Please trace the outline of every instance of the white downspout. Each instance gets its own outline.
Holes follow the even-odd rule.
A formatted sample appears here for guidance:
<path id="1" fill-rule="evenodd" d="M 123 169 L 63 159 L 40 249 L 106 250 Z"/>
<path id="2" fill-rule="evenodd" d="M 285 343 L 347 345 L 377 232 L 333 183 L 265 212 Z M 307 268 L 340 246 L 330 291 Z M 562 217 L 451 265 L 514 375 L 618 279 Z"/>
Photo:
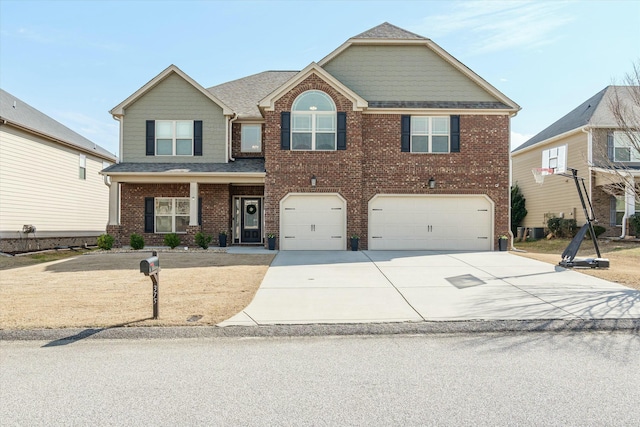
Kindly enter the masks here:
<path id="1" fill-rule="evenodd" d="M 232 126 L 234 121 L 238 119 L 238 114 L 236 113 L 235 112 L 233 118 L 229 119 L 229 125 L 227 129 L 227 141 L 228 159 L 231 161 L 235 161 L 235 159 L 232 154 Z"/>

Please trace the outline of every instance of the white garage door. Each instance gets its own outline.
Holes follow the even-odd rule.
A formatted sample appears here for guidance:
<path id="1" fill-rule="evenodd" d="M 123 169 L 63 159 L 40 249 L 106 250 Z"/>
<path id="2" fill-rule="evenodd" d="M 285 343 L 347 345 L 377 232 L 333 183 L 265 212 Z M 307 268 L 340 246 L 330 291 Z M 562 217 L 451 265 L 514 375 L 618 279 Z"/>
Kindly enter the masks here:
<path id="1" fill-rule="evenodd" d="M 369 202 L 369 250 L 492 250 L 493 204 L 485 196 L 425 196 L 403 195 L 378 195 Z"/>
<path id="2" fill-rule="evenodd" d="M 292 194 L 282 199 L 280 207 L 280 249 L 285 250 L 346 250 L 346 201 L 336 194 Z"/>

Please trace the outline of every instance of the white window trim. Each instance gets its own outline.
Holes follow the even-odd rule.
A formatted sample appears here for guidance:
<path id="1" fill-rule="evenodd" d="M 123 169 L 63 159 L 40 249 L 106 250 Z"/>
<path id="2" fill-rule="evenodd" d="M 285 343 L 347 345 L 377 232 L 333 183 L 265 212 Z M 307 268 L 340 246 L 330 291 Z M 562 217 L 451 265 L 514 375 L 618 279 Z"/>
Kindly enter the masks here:
<path id="1" fill-rule="evenodd" d="M 169 234 L 173 233 L 180 234 L 186 234 L 187 232 L 179 232 L 175 231 L 176 229 L 176 216 L 185 217 L 190 217 L 189 213 L 185 215 L 186 214 L 176 215 L 176 200 L 185 200 L 191 204 L 189 197 L 154 197 L 154 234 Z M 158 199 L 168 199 L 172 201 L 172 210 L 171 214 L 158 214 L 156 205 Z M 164 217 L 171 216 L 171 231 L 157 231 L 157 217 L 160 216 Z"/>
<path id="2" fill-rule="evenodd" d="M 240 140 L 240 151 L 243 153 L 262 153 L 262 123 L 241 123 Z M 246 126 L 258 127 L 259 131 L 258 134 L 259 138 L 258 142 L 259 146 L 257 150 L 244 150 L 244 133 L 243 131 Z"/>
<path id="3" fill-rule="evenodd" d="M 299 110 L 297 111 L 292 109 L 291 114 L 291 118 L 290 151 L 315 151 L 326 152 L 337 151 L 337 108 L 332 98 L 325 93 L 319 90 L 312 90 L 303 93 L 294 101 L 294 105 L 299 98 L 310 92 L 320 92 L 327 96 L 333 105 L 333 111 L 305 111 Z M 311 149 L 298 149 L 294 148 L 293 135 L 296 133 L 311 133 Z M 333 149 L 328 150 L 326 149 L 318 150 L 316 147 L 316 133 L 325 134 L 333 133 L 334 137 L 333 144 Z M 302 116 L 303 115 L 311 115 L 311 130 L 303 132 L 299 131 L 295 132 L 294 128 L 295 118 L 296 115 Z M 317 125 L 317 116 L 334 116 L 334 126 L 333 131 L 319 131 L 316 129 Z"/>
<path id="4" fill-rule="evenodd" d="M 79 179 L 82 180 L 86 180 L 86 155 L 82 154 L 79 154 Z"/>
<path id="5" fill-rule="evenodd" d="M 410 145 L 410 152 L 416 154 L 447 154 L 451 153 L 451 137 L 450 116 L 431 116 L 411 115 L 411 122 Z M 447 151 L 433 152 L 433 145 L 432 147 L 433 136 L 446 136 L 443 134 L 433 133 L 433 118 L 444 118 L 448 119 L 448 133 L 446 134 L 447 138 Z M 427 136 L 427 151 L 414 151 L 413 136 Z M 415 128 L 413 122 L 414 118 L 428 118 L 428 131 L 425 133 L 419 133 L 415 132 Z"/>
<path id="6" fill-rule="evenodd" d="M 175 157 L 194 157 L 194 131 L 193 133 L 194 121 L 192 120 L 156 120 L 155 123 L 156 128 L 155 131 L 155 156 L 166 157 L 172 156 Z M 177 122 L 191 122 L 191 142 L 190 146 L 191 150 L 191 154 L 177 154 L 177 139 L 187 139 L 185 138 L 177 138 L 176 134 L 176 130 Z M 172 154 L 158 154 L 158 139 L 169 139 L 167 138 L 158 138 L 157 133 L 157 129 L 158 123 L 172 123 Z"/>

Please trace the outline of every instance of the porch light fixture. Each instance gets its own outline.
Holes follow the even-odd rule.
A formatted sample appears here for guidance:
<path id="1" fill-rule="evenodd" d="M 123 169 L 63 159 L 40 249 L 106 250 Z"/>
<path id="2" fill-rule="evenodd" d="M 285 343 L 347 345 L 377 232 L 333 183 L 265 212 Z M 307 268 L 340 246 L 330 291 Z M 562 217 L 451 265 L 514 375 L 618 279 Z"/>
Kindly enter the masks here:
<path id="1" fill-rule="evenodd" d="M 312 187 L 316 187 L 317 181 L 317 179 L 315 175 L 312 175 L 311 178 L 311 185 Z"/>
<path id="2" fill-rule="evenodd" d="M 432 176 L 428 181 L 428 185 L 430 189 L 434 189 L 436 186 L 436 181 Z"/>

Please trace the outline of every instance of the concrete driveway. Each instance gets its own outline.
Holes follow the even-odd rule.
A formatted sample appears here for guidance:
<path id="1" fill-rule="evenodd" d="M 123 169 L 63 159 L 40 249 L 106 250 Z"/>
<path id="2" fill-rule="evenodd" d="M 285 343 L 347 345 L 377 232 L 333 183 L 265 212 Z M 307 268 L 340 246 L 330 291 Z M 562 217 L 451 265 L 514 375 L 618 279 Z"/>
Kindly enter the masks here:
<path id="1" fill-rule="evenodd" d="M 504 252 L 368 251 L 287 251 L 278 253 L 266 274 L 254 299 L 246 309 L 218 326 L 292 324 L 405 322 L 486 320 L 607 319 L 640 318 L 640 292 L 617 284 L 545 263 Z"/>

